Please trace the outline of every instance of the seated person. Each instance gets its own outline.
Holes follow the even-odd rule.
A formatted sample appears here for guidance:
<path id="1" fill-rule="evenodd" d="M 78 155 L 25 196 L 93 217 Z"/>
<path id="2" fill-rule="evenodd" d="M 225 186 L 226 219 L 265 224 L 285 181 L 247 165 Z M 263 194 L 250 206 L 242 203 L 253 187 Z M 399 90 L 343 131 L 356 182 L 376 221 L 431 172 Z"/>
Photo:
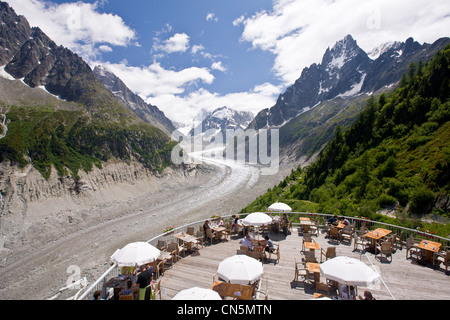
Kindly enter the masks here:
<path id="1" fill-rule="evenodd" d="M 129 279 L 127 282 L 127 285 L 126 289 L 121 290 L 120 295 L 126 295 L 133 294 L 132 283 L 131 279 L 130 281 Z"/>
<path id="2" fill-rule="evenodd" d="M 335 215 L 329 219 L 327 220 L 329 221 L 327 221 L 329 225 L 337 225 L 338 222 L 337 215 Z"/>
<path id="3" fill-rule="evenodd" d="M 343 300 L 356 300 L 356 297 L 355 290 L 354 286 L 348 286 L 344 284 L 345 285 L 341 285 L 341 296 Z M 349 291 L 350 288 L 350 293 Z"/>
<path id="4" fill-rule="evenodd" d="M 241 244 L 242 247 L 248 247 L 249 250 L 252 250 L 253 248 L 252 239 L 250 235 L 248 235 L 242 239 Z"/>
<path id="5" fill-rule="evenodd" d="M 360 295 L 358 296 L 360 300 L 376 300 L 372 295 L 372 293 L 371 292 L 366 290 L 365 292 L 364 290 L 364 298 L 360 296 L 362 295 Z"/>
<path id="6" fill-rule="evenodd" d="M 221 218 L 221 216 L 219 216 L 216 220 L 216 225 L 217 227 L 224 226 L 224 222 L 223 221 Z"/>
<path id="7" fill-rule="evenodd" d="M 275 248 L 274 250 L 274 245 L 272 240 L 268 237 L 268 236 L 267 234 L 264 238 L 266 241 L 265 251 L 268 252 L 274 252 Z"/>

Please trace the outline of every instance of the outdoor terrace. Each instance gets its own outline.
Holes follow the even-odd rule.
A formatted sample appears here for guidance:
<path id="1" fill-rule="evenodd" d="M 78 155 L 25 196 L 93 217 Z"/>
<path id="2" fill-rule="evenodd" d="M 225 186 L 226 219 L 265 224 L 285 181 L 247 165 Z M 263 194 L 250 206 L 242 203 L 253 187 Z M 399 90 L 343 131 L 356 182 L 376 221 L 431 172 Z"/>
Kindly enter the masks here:
<path id="1" fill-rule="evenodd" d="M 320 230 L 317 236 L 313 235 L 313 239 L 324 251 L 329 247 L 335 247 L 336 256 L 346 256 L 360 260 L 377 271 L 381 276 L 382 281 L 376 285 L 368 288 L 377 300 L 446 300 L 450 299 L 450 283 L 449 274 L 442 263 L 435 266 L 415 258 L 406 258 L 406 237 L 412 234 L 417 238 L 419 234 L 413 230 L 367 221 L 369 230 L 380 227 L 390 229 L 399 235 L 403 230 L 403 248 L 397 247 L 391 257 L 385 258 L 368 251 L 354 250 L 354 243 L 340 242 L 326 238 L 326 230 Z M 233 234 L 230 239 L 211 243 L 207 242 L 193 253 L 183 256 L 170 267 L 166 268 L 164 274 L 159 277 L 161 284 L 161 300 L 170 300 L 181 290 L 193 287 L 210 288 L 217 277 L 215 276 L 219 263 L 226 258 L 235 255 L 240 246 L 242 235 Z M 261 282 L 261 290 L 267 294 L 257 294 L 255 299 L 284 300 L 292 300 L 313 299 L 316 291 L 313 281 L 294 281 L 295 276 L 295 261 L 302 261 L 305 257 L 302 250 L 303 232 L 297 232 L 303 228 L 294 224 L 290 234 L 286 237 L 281 233 L 270 232 L 270 236 L 274 243 L 279 245 L 280 255 L 279 261 L 271 260 L 263 262 L 264 273 Z M 152 239 L 148 242 L 156 246 L 158 240 L 164 239 L 168 242 L 178 240 L 171 234 Z M 104 274 L 105 279 L 117 274 L 117 269 L 113 267 Z M 444 247 L 450 245 L 448 239 L 434 237 L 433 241 L 439 241 Z M 203 222 L 198 222 L 192 225 L 196 232 Z M 320 251 L 316 250 L 314 256 L 321 262 Z M 186 226 L 174 230 L 175 233 L 186 231 Z M 358 292 L 361 296 L 366 288 L 358 286 Z M 90 299 L 92 295 L 87 292 L 81 298 Z M 331 291 L 328 295 L 333 297 L 337 292 Z M 100 278 L 97 282 L 97 289 L 101 287 Z M 326 282 L 322 274 L 320 278 L 321 282 Z M 95 283 L 88 292 L 92 292 L 95 288 Z M 357 230 L 361 221 L 357 221 Z M 321 257 L 324 262 L 326 257 Z"/>

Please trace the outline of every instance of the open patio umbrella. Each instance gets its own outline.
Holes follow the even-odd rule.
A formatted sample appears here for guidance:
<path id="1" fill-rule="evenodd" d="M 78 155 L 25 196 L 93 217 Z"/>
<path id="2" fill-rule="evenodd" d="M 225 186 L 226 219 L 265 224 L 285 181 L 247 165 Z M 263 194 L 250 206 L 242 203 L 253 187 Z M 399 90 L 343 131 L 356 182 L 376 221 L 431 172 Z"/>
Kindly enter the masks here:
<path id="1" fill-rule="evenodd" d="M 252 283 L 257 280 L 262 276 L 263 272 L 263 267 L 261 263 L 257 260 L 251 257 L 244 255 L 235 255 L 225 259 L 221 262 L 218 267 L 217 274 L 220 278 L 232 284 L 244 284 Z"/>
<path id="2" fill-rule="evenodd" d="M 191 287 L 193 288 L 186 289 L 181 291 L 175 295 L 172 299 L 173 300 L 222 300 L 222 299 L 219 294 L 215 291 L 210 289 L 206 289 L 197 287 Z"/>
<path id="3" fill-rule="evenodd" d="M 362 261 L 344 256 L 339 256 L 320 264 L 320 271 L 327 279 L 336 281 L 342 284 L 357 286 L 362 286 L 366 287 L 374 284 L 380 279 L 380 275 Z"/>
<path id="4" fill-rule="evenodd" d="M 111 256 L 111 260 L 119 266 L 128 266 L 132 267 L 139 266 L 152 262 L 157 259 L 160 255 L 160 250 L 146 242 L 134 242 L 128 244 L 121 249 L 116 250 L 116 252 Z"/>
<path id="5" fill-rule="evenodd" d="M 292 208 L 286 204 L 281 202 L 277 202 L 268 207 L 269 212 L 270 211 L 281 212 L 291 212 L 292 210 Z"/>
<path id="6" fill-rule="evenodd" d="M 251 225 L 259 227 L 260 226 L 266 225 L 272 223 L 272 218 L 268 215 L 264 213 L 260 212 L 255 212 L 250 214 L 241 221 L 246 225 Z"/>

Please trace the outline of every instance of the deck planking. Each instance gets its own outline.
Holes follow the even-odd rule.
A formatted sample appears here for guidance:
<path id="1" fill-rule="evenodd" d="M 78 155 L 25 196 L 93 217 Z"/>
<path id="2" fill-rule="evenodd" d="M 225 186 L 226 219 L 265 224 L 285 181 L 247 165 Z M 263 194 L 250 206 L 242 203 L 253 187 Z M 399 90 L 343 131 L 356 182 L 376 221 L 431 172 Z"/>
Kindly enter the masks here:
<path id="1" fill-rule="evenodd" d="M 372 253 L 368 252 L 364 254 L 353 250 L 353 244 L 330 242 L 322 233 L 317 237 L 313 236 L 314 241 L 318 243 L 322 249 L 335 245 L 337 256 L 346 256 L 359 259 L 379 272 L 384 283 L 374 288 L 369 288 L 373 295 L 378 300 L 426 300 L 430 299 L 445 300 L 450 299 L 450 280 L 449 275 L 442 266 L 436 269 L 418 264 L 414 259 L 406 259 L 406 249 L 397 249 L 392 256 L 392 260 L 381 260 Z M 170 268 L 166 269 L 165 274 L 161 277 L 162 299 L 169 300 L 182 290 L 196 286 L 204 288 L 210 288 L 219 263 L 226 258 L 236 254 L 241 238 L 234 235 L 231 240 L 226 240 L 219 243 L 207 244 L 196 253 L 183 256 Z M 278 264 L 272 260 L 264 263 L 264 273 L 262 283 L 262 290 L 268 290 L 268 300 L 299 300 L 312 299 L 315 289 L 309 284 L 301 281 L 296 284 L 294 280 L 295 260 L 301 261 L 304 256 L 301 251 L 302 233 L 297 232 L 297 227 L 294 227 L 291 234 L 286 237 L 278 233 L 271 233 L 272 240 L 280 246 L 280 259 Z M 359 286 L 358 293 L 362 295 L 365 288 Z M 316 250 L 316 257 L 320 262 L 320 256 Z M 325 280 L 321 275 L 321 281 Z M 264 299 L 264 295 L 259 296 Z"/>

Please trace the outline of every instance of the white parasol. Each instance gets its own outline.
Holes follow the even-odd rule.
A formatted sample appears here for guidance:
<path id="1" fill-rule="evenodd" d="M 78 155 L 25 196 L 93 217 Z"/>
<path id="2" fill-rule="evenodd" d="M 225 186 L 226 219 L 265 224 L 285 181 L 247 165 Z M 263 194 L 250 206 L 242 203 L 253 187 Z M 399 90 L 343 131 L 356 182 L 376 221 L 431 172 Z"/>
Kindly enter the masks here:
<path id="1" fill-rule="evenodd" d="M 255 212 L 250 214 L 243 219 L 241 221 L 246 225 L 261 226 L 266 225 L 272 223 L 272 218 L 268 215 L 264 213 L 260 212 Z"/>
<path id="2" fill-rule="evenodd" d="M 133 267 L 143 265 L 155 261 L 160 255 L 160 250 L 146 242 L 134 242 L 127 245 L 121 249 L 116 250 L 116 252 L 111 256 L 111 260 L 119 266 L 128 266 Z"/>
<path id="3" fill-rule="evenodd" d="M 292 208 L 286 204 L 281 202 L 277 202 L 268 207 L 269 212 L 270 211 L 281 212 L 291 212 L 292 210 Z"/>
<path id="4" fill-rule="evenodd" d="M 172 298 L 172 300 L 222 300 L 222 299 L 219 294 L 215 291 L 210 289 L 206 289 L 197 287 L 191 287 L 193 288 L 186 289 L 181 291 Z"/>
<path id="5" fill-rule="evenodd" d="M 380 275 L 362 261 L 344 256 L 339 256 L 320 264 L 320 271 L 327 279 L 336 281 L 342 284 L 367 287 L 367 286 L 375 284 L 380 279 Z"/>
<path id="6" fill-rule="evenodd" d="M 235 255 L 225 259 L 220 263 L 217 271 L 217 275 L 222 279 L 232 284 L 245 284 L 252 283 L 259 279 L 263 273 L 263 268 L 262 263 L 255 259 L 251 257 L 244 255 Z"/>

